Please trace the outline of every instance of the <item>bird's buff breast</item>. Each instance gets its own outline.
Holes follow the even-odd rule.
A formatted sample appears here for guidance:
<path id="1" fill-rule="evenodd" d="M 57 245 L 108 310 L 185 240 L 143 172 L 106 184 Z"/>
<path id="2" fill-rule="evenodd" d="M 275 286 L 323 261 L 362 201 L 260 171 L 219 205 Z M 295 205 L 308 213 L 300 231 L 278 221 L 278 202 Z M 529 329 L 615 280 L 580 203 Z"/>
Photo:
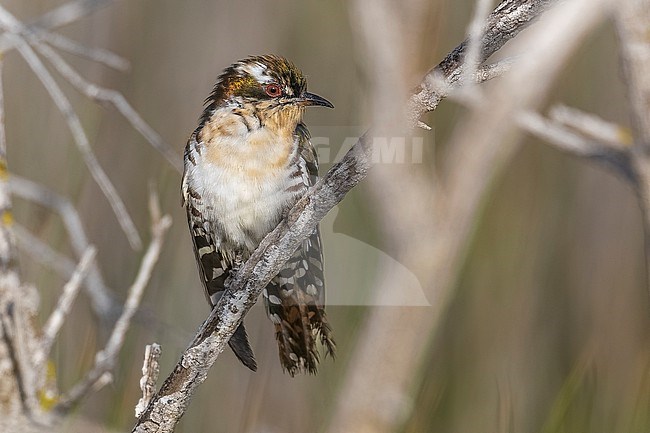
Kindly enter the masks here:
<path id="1" fill-rule="evenodd" d="M 295 201 L 295 192 L 287 192 L 293 170 L 290 163 L 295 157 L 296 145 L 292 136 L 281 136 L 268 132 L 264 127 L 241 135 L 222 135 L 215 139 L 204 141 L 205 149 L 195 168 L 194 185 L 201 196 L 207 219 L 219 223 L 214 232 L 224 235 L 218 241 L 253 250 L 262 238 L 278 224 L 282 216 L 283 211 Z"/>

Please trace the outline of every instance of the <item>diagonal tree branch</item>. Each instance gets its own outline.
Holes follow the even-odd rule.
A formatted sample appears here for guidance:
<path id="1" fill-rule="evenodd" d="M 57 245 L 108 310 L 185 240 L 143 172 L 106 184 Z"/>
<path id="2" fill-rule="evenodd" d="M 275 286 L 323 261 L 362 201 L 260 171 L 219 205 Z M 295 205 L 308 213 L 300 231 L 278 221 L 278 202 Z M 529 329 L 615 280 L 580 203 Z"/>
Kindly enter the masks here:
<path id="1" fill-rule="evenodd" d="M 195 390 L 205 380 L 208 371 L 247 312 L 255 303 L 263 288 L 280 269 L 302 240 L 309 236 L 326 213 L 344 198 L 345 194 L 365 178 L 371 165 L 372 139 L 374 131 L 365 133 L 340 162 L 335 165 L 293 208 L 285 219 L 264 239 L 251 257 L 242 267 L 226 293 L 203 324 L 195 338 L 133 429 L 134 432 L 170 432 L 184 413 Z M 482 40 L 479 61 L 484 61 L 527 26 L 551 4 L 551 0 L 504 0 L 489 17 Z M 416 94 L 412 96 L 407 107 L 409 125 L 416 126 L 422 114 L 435 109 L 461 75 L 466 42 L 456 48 L 435 68 L 427 74 Z M 446 87 L 441 90 L 436 77 L 443 76 Z"/>

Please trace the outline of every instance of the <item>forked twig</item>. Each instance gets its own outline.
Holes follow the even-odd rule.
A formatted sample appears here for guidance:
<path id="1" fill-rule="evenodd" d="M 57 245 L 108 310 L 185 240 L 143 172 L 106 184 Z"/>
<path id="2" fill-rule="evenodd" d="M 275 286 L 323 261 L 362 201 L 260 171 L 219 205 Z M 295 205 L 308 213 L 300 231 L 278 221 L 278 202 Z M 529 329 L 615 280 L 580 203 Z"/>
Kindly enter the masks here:
<path id="1" fill-rule="evenodd" d="M 69 313 L 71 307 L 78 293 L 84 279 L 96 254 L 96 249 L 93 247 L 89 247 L 82 257 L 70 280 L 65 285 L 55 308 L 48 318 L 43 328 L 41 340 L 41 347 L 35 360 L 36 365 L 43 367 L 44 361 L 48 357 L 56 337 L 66 317 Z"/>
<path id="2" fill-rule="evenodd" d="M 166 232 L 171 225 L 171 217 L 167 215 L 161 215 L 157 200 L 156 194 L 152 191 L 150 199 L 150 211 L 152 218 L 152 239 L 146 252 L 141 262 L 139 270 L 135 279 L 129 290 L 123 311 L 118 319 L 104 348 L 96 354 L 94 365 L 81 381 L 72 387 L 60 400 L 55 407 L 56 412 L 65 413 L 72 409 L 97 383 L 101 379 L 113 369 L 127 331 L 140 303 L 144 291 L 151 277 L 153 269 L 159 258 Z"/>
<path id="3" fill-rule="evenodd" d="M 14 18 L 6 9 L 0 6 L 0 25 L 6 30 L 8 38 L 14 43 L 16 48 L 49 93 L 52 100 L 64 117 L 76 144 L 90 172 L 109 202 L 123 231 L 126 235 L 129 242 L 134 249 L 140 249 L 142 244 L 139 234 L 121 198 L 97 159 L 79 119 L 70 102 L 52 76 L 28 43 L 19 34 L 21 26 L 19 21 Z"/>
<path id="4" fill-rule="evenodd" d="M 80 259 L 90 244 L 81 219 L 77 211 L 69 200 L 40 184 L 13 174 L 9 181 L 12 193 L 20 197 L 51 209 L 60 215 L 76 256 Z M 98 265 L 93 262 L 86 280 L 87 291 L 91 298 L 94 310 L 102 317 L 110 317 L 118 308 L 111 291 L 104 283 Z"/>

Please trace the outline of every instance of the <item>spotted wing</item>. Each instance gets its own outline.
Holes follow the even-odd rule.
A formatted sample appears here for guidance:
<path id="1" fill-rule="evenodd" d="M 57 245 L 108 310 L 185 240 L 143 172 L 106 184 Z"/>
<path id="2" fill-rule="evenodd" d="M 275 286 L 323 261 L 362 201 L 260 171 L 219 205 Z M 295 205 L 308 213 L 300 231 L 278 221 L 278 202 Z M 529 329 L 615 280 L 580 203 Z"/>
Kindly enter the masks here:
<path id="1" fill-rule="evenodd" d="M 182 204 L 186 210 L 189 228 L 200 278 L 203 284 L 206 297 L 212 309 L 215 306 L 224 291 L 235 262 L 236 252 L 230 252 L 224 251 L 218 247 L 217 237 L 214 231 L 215 224 L 204 217 L 204 207 L 201 196 L 191 187 L 188 178 L 188 165 L 196 164 L 195 154 L 200 151 L 200 145 L 193 134 L 188 143 L 185 150 L 185 169 L 182 184 Z M 257 367 L 247 336 L 243 322 L 237 329 L 229 341 L 229 345 L 239 360 L 252 371 L 256 371 Z"/>
<path id="2" fill-rule="evenodd" d="M 282 367 L 292 376 L 299 372 L 316 373 L 319 356 L 317 340 L 325 347 L 326 354 L 333 356 L 335 351 L 335 344 L 331 336 L 331 329 L 328 323 L 324 308 L 324 293 L 323 262 L 320 235 L 318 227 L 312 235 L 303 242 L 276 277 L 269 284 L 264 292 L 268 315 L 275 327 Z M 298 175 L 303 192 L 316 182 L 318 172 L 318 164 L 316 152 L 309 140 L 309 135 L 305 126 L 300 124 L 296 131 L 300 152 L 298 164 L 300 168 Z"/>

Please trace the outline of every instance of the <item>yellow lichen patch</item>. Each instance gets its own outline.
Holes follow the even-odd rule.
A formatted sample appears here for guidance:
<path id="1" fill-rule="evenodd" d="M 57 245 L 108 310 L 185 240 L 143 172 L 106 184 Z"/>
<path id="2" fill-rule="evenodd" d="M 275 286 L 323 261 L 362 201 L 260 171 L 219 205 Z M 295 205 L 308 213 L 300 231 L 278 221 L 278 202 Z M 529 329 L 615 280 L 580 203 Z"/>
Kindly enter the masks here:
<path id="1" fill-rule="evenodd" d="M 42 389 L 38 391 L 38 396 L 40 407 L 45 411 L 49 411 L 57 404 L 59 400 L 59 396 L 50 390 L 46 389 Z"/>
<path id="2" fill-rule="evenodd" d="M 618 140 L 623 144 L 627 146 L 631 146 L 634 142 L 634 138 L 632 133 L 630 129 L 622 126 L 619 126 L 618 131 Z"/>
<path id="3" fill-rule="evenodd" d="M 8 226 L 12 225 L 14 221 L 12 213 L 9 211 L 5 211 L 2 215 L 2 224 L 6 226 Z"/>
<path id="4" fill-rule="evenodd" d="M 48 360 L 47 364 L 46 379 L 45 378 L 46 384 L 42 389 L 38 391 L 38 398 L 40 406 L 43 410 L 48 411 L 52 409 L 59 401 L 59 397 L 56 392 L 56 370 L 53 362 Z"/>
<path id="5" fill-rule="evenodd" d="M 5 181 L 8 179 L 9 175 L 6 161 L 4 158 L 0 158 L 0 181 Z"/>

